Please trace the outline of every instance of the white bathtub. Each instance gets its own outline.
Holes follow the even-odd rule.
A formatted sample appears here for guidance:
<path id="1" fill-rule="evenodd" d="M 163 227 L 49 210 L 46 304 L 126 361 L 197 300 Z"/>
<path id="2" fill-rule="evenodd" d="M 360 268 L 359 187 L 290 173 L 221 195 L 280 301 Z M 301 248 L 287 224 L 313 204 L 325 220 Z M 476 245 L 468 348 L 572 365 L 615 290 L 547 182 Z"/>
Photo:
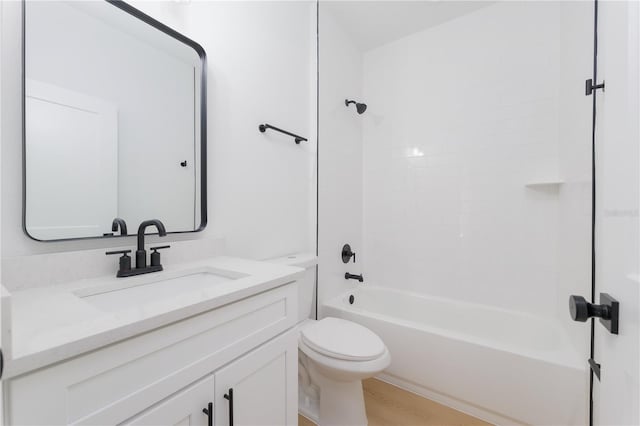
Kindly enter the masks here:
<path id="1" fill-rule="evenodd" d="M 378 287 L 364 285 L 324 304 L 324 314 L 352 320 L 368 327 L 381 337 L 391 352 L 392 364 L 380 378 L 457 409 L 496 424 L 583 425 L 587 423 L 588 396 L 588 374 L 584 354 L 578 354 L 570 345 L 562 329 L 555 324 L 533 316 L 495 308 Z M 354 295 L 354 304 L 349 303 L 349 295 Z"/>

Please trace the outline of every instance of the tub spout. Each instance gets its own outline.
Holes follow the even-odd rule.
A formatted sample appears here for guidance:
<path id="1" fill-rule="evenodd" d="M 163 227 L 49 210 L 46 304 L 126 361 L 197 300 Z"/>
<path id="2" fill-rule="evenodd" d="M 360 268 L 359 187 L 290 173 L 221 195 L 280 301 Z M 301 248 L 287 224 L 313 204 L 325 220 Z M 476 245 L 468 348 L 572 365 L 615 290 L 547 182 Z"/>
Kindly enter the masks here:
<path id="1" fill-rule="evenodd" d="M 352 274 L 347 272 L 346 274 L 345 272 L 345 279 L 354 279 L 362 283 L 364 280 L 363 281 L 363 276 L 362 274 L 356 275 L 358 274 Z"/>

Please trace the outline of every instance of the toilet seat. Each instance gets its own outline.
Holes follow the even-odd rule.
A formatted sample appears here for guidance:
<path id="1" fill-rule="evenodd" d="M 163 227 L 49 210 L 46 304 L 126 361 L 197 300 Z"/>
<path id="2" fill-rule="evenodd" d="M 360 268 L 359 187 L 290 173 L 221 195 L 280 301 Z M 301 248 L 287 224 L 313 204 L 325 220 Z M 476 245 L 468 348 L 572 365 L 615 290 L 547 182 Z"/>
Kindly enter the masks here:
<path id="1" fill-rule="evenodd" d="M 349 361 L 371 361 L 379 358 L 386 352 L 386 347 L 380 338 L 374 333 L 365 327 L 353 322 L 337 318 L 328 317 L 301 328 L 300 337 L 303 344 L 311 350 L 330 358 Z"/>
<path id="2" fill-rule="evenodd" d="M 322 371 L 322 374 L 327 376 L 338 382 L 345 382 L 353 380 L 360 380 L 375 375 L 389 366 L 391 359 L 389 351 L 386 348 L 381 356 L 372 360 L 364 361 L 344 360 L 326 356 L 307 346 L 301 338 L 299 341 L 299 350 L 308 357 L 309 360 L 314 362 L 317 368 Z"/>

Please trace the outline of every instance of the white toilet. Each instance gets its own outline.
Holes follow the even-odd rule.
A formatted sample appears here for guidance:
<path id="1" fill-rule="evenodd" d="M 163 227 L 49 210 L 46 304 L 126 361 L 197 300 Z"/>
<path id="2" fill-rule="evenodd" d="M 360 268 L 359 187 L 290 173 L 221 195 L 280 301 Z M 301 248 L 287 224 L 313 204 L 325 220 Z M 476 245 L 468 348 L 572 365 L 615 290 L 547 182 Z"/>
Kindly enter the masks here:
<path id="1" fill-rule="evenodd" d="M 270 262 L 300 267 L 306 270 L 304 277 L 298 281 L 298 293 L 299 367 L 299 411 L 321 426 L 367 426 L 367 420 L 362 389 L 362 379 L 374 376 L 389 366 L 391 359 L 388 349 L 377 335 L 365 327 L 350 321 L 329 317 L 316 321 L 309 317 L 314 313 L 315 297 L 315 269 L 317 262 L 315 254 L 297 254 L 270 260 Z"/>

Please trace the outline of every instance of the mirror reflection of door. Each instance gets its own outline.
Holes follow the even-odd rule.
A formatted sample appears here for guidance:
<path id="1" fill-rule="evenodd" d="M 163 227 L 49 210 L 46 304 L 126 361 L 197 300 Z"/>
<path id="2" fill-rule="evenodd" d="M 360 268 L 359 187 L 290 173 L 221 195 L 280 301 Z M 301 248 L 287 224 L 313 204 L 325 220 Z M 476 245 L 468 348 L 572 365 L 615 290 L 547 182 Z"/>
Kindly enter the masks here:
<path id="1" fill-rule="evenodd" d="M 26 87 L 26 113 L 30 118 L 26 131 L 26 137 L 29 142 L 26 158 L 26 170 L 34 172 L 27 174 L 27 222 L 31 231 L 41 239 L 51 239 L 72 238 L 78 235 L 88 236 L 101 235 L 111 230 L 111 222 L 118 214 L 118 125 L 116 104 L 35 80 L 28 80 Z"/>

